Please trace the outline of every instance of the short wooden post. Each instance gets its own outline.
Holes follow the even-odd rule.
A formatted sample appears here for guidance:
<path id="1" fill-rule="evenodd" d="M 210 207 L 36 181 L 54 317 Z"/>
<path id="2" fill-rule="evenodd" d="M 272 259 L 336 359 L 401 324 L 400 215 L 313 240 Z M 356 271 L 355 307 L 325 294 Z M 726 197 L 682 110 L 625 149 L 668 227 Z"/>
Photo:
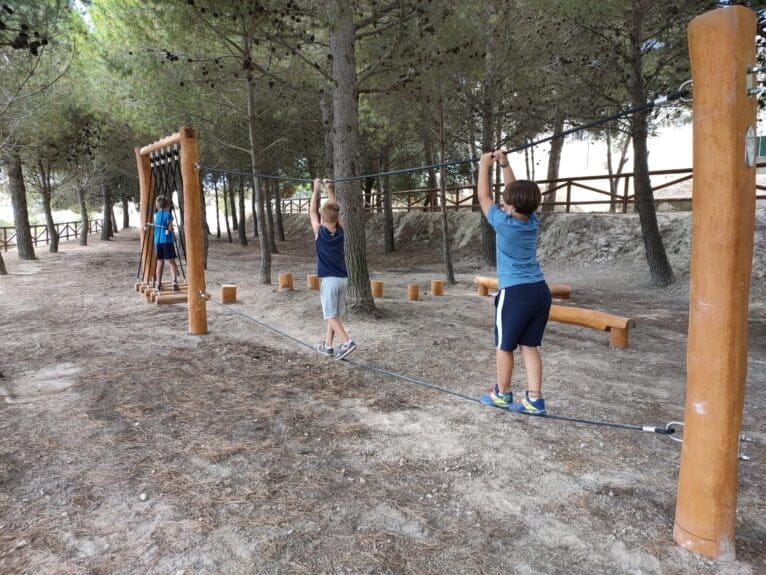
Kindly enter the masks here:
<path id="1" fill-rule="evenodd" d="M 320 284 L 319 277 L 315 274 L 309 274 L 307 277 L 307 287 L 312 290 L 320 290 Z"/>
<path id="2" fill-rule="evenodd" d="M 622 349 L 627 349 L 628 347 L 629 333 L 628 329 L 623 329 L 612 327 L 610 330 L 610 337 L 609 346 Z"/>
<path id="3" fill-rule="evenodd" d="M 373 297 L 379 298 L 383 297 L 384 290 L 384 286 L 382 281 L 378 280 L 371 280 L 370 284 Z"/>
<path id="4" fill-rule="evenodd" d="M 237 286 L 234 284 L 225 284 L 221 286 L 220 294 L 221 304 L 231 304 L 236 303 Z"/>
<path id="5" fill-rule="evenodd" d="M 432 295 L 437 296 L 443 296 L 444 292 L 444 280 L 431 280 L 431 291 Z"/>
<path id="6" fill-rule="evenodd" d="M 489 291 L 487 286 L 482 284 L 478 284 L 477 287 L 477 292 L 479 296 L 483 297 L 488 296 Z"/>
<path id="7" fill-rule="evenodd" d="M 418 301 L 419 297 L 419 288 L 417 284 L 408 285 L 407 292 L 407 299 L 410 301 Z"/>
<path id="8" fill-rule="evenodd" d="M 279 273 L 279 291 L 287 290 L 288 291 L 294 291 L 293 278 L 291 273 Z"/>
<path id="9" fill-rule="evenodd" d="M 748 94 L 748 67 L 756 65 L 756 14 L 743 6 L 730 6 L 710 11 L 694 19 L 688 28 L 694 94 L 693 105 L 693 148 L 694 160 L 690 305 L 687 356 L 687 382 L 683 437 L 673 538 L 679 545 L 698 554 L 728 560 L 734 560 L 739 438 L 741 427 L 747 366 L 748 334 L 748 310 L 755 218 L 755 158 L 756 96 Z"/>

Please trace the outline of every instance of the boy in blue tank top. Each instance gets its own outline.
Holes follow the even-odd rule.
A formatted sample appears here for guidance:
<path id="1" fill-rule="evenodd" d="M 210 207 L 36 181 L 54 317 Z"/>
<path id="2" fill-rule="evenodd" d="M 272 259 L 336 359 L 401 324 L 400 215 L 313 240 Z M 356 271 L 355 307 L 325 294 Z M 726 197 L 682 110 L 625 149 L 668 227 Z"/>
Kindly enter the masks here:
<path id="1" fill-rule="evenodd" d="M 155 204 L 156 210 L 153 220 L 153 242 L 155 247 L 156 257 L 156 266 L 155 275 L 157 283 L 156 286 L 157 291 L 160 291 L 162 287 L 162 279 L 164 268 L 164 263 L 167 259 L 171 270 L 172 280 L 172 287 L 174 291 L 179 291 L 178 280 L 178 271 L 175 259 L 177 257 L 174 245 L 173 217 L 171 209 L 172 206 L 170 200 L 161 196 L 156 199 Z"/>
<path id="2" fill-rule="evenodd" d="M 321 182 L 317 177 L 314 182 L 310 206 L 311 225 L 314 233 L 317 258 L 317 274 L 321 280 L 320 297 L 324 318 L 327 322 L 325 341 L 315 346 L 316 351 L 326 356 L 342 359 L 356 349 L 356 343 L 349 338 L 339 318 L 345 313 L 345 309 L 348 275 L 346 268 L 344 250 L 344 231 L 339 215 L 339 206 L 336 200 L 333 184 L 326 179 Z M 319 205 L 320 192 L 322 183 L 326 185 L 328 198 L 320 210 Z M 333 348 L 333 341 L 336 335 L 341 339 L 341 345 L 336 355 Z"/>
<path id="3" fill-rule="evenodd" d="M 496 251 L 498 286 L 499 291 L 496 297 L 495 332 L 497 383 L 488 394 L 480 397 L 483 403 L 539 416 L 545 413 L 545 403 L 542 394 L 542 362 L 539 350 L 548 319 L 551 303 L 551 294 L 536 258 L 536 247 L 539 222 L 535 214 L 541 198 L 540 190 L 534 182 L 526 180 L 516 180 L 503 150 L 481 155 L 477 188 L 481 209 L 496 233 Z M 527 378 L 527 390 L 523 399 L 515 404 L 510 388 L 516 347 L 520 347 Z M 503 170 L 504 188 L 502 210 L 495 204 L 490 194 L 490 171 L 495 161 L 499 162 Z"/>

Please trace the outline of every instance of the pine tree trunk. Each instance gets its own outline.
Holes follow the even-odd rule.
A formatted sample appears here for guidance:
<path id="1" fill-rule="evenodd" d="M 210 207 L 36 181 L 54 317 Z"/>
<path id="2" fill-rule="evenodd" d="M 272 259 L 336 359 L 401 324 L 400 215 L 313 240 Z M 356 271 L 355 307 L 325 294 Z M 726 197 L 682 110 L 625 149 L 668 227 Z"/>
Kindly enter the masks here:
<path id="1" fill-rule="evenodd" d="M 275 226 L 272 201 L 274 181 L 267 181 L 265 185 L 266 199 L 265 197 L 267 211 L 268 233 L 269 246 L 272 254 L 277 254 L 278 251 L 275 239 Z"/>
<path id="2" fill-rule="evenodd" d="M 635 114 L 631 117 L 631 133 L 634 151 L 634 179 L 636 203 L 648 265 L 654 284 L 660 287 L 670 285 L 675 280 L 659 230 L 649 172 L 647 143 L 648 131 L 648 114 L 643 112 Z M 631 58 L 632 73 L 630 87 L 633 107 L 646 103 L 647 96 L 642 74 L 642 52 L 643 44 L 640 11 L 636 9 L 631 32 L 632 49 Z"/>
<path id="3" fill-rule="evenodd" d="M 276 213 L 277 232 L 279 241 L 285 242 L 285 235 L 283 222 L 282 207 L 282 201 L 280 188 L 278 183 L 275 183 L 274 190 L 275 207 Z"/>
<path id="4" fill-rule="evenodd" d="M 380 178 L 380 185 L 383 198 L 384 228 L 384 253 L 389 254 L 395 252 L 395 241 L 392 206 L 391 181 L 391 177 L 387 175 Z M 380 172 L 386 172 L 390 170 L 389 161 L 387 155 L 380 159 Z"/>
<path id="5" fill-rule="evenodd" d="M 226 231 L 228 240 L 228 244 L 233 242 L 233 240 L 229 220 L 229 208 L 227 188 L 227 182 L 229 186 L 231 185 L 228 176 L 224 176 L 222 191 L 224 210 L 224 218 L 226 226 Z"/>
<path id="6" fill-rule="evenodd" d="M 54 220 L 53 220 L 51 204 L 52 191 L 50 177 L 50 168 L 46 169 L 44 162 L 41 158 L 38 163 L 40 182 L 40 189 L 49 241 L 49 253 L 57 253 L 59 245 L 59 237 Z"/>
<path id="7" fill-rule="evenodd" d="M 436 202 L 437 193 L 439 194 L 435 168 L 427 170 L 427 178 L 426 187 L 428 190 L 424 203 L 424 212 L 430 210 L 434 211 L 437 209 Z M 433 137 L 430 128 L 426 127 L 423 132 L 423 140 L 425 157 L 425 161 L 427 165 L 435 164 L 434 160 Z"/>
<path id="8" fill-rule="evenodd" d="M 257 240 L 259 236 L 258 229 L 257 213 L 256 198 L 255 192 L 251 189 L 251 208 L 253 216 L 253 228 L 254 226 L 253 238 Z"/>
<path id="9" fill-rule="evenodd" d="M 23 177 L 21 156 L 16 148 L 12 147 L 8 153 L 2 160 L 8 177 L 8 185 L 11 197 L 15 224 L 18 256 L 23 260 L 32 260 L 36 259 L 29 221 L 26 189 Z"/>
<path id="10" fill-rule="evenodd" d="M 452 261 L 446 201 L 446 182 L 447 176 L 446 167 L 442 165 L 440 172 L 440 194 L 442 229 L 443 260 L 445 265 L 445 272 L 446 280 L 449 285 L 455 285 L 456 283 Z M 444 164 L 446 161 L 446 142 L 444 118 L 444 100 L 440 97 L 439 116 L 439 135 L 440 163 Z"/>
<path id="11" fill-rule="evenodd" d="M 130 227 L 129 201 L 124 195 L 121 199 L 122 207 L 122 215 L 123 223 L 122 228 L 126 229 Z"/>
<path id="12" fill-rule="evenodd" d="M 554 137 L 551 143 L 551 148 L 549 156 L 546 178 L 549 182 L 547 189 L 549 193 L 544 196 L 544 200 L 542 204 L 542 212 L 551 212 L 555 211 L 556 194 L 555 190 L 559 176 L 560 163 L 564 144 L 564 138 L 560 136 L 563 131 L 564 122 L 562 116 L 557 115 L 554 126 L 553 135 L 558 137 Z"/>
<path id="13" fill-rule="evenodd" d="M 481 139 L 482 152 L 491 151 L 493 142 L 494 128 L 493 101 L 492 103 L 489 85 L 485 85 L 483 90 L 482 111 L 482 130 Z M 492 267 L 496 267 L 496 256 L 495 247 L 496 239 L 494 230 L 489 224 L 482 211 L 480 225 L 482 244 L 482 257 L 483 263 Z M 491 66 L 490 60 L 487 60 L 487 68 Z M 478 172 L 474 172 L 477 179 L 478 179 Z M 495 194 L 490 194 L 493 198 Z"/>
<path id="14" fill-rule="evenodd" d="M 89 223 L 89 217 L 85 197 L 85 191 L 83 185 L 77 185 L 77 194 L 80 210 L 80 219 L 81 217 L 80 229 L 79 246 L 85 246 L 88 244 Z"/>
<path id="15" fill-rule="evenodd" d="M 320 109 L 322 117 L 323 133 L 325 156 L 325 160 L 324 173 L 326 173 L 328 178 L 333 179 L 334 157 L 333 130 L 333 105 L 331 91 L 326 90 L 322 92 L 320 100 Z"/>
<path id="16" fill-rule="evenodd" d="M 260 280 L 262 284 L 271 284 L 271 252 L 267 226 L 265 222 L 264 199 L 260 178 L 253 177 L 253 185 L 256 207 L 256 220 L 259 233 L 261 259 Z M 249 144 L 250 142 L 251 171 L 258 174 L 258 164 L 256 154 L 257 145 L 256 86 L 252 77 L 247 81 Z M 248 55 L 250 52 L 250 46 L 248 46 Z"/>
<path id="17" fill-rule="evenodd" d="M 354 177 L 359 175 L 359 135 L 356 81 L 355 36 L 352 1 L 348 0 L 329 0 L 328 7 L 330 18 L 330 51 L 332 58 L 333 94 L 333 124 L 334 170 L 335 177 Z M 367 259 L 363 200 L 358 180 L 337 182 L 336 189 L 346 230 L 345 258 L 349 275 L 348 295 L 351 311 L 370 313 L 376 310 L 370 287 Z"/>
<path id="18" fill-rule="evenodd" d="M 236 194 L 234 182 L 230 179 L 228 191 L 229 189 L 229 199 L 231 211 L 232 231 L 238 231 L 239 227 L 239 220 L 237 212 L 237 207 Z"/>
<path id="19" fill-rule="evenodd" d="M 659 229 L 649 171 L 647 145 L 647 121 L 645 112 L 633 116 L 634 168 L 634 176 L 636 203 L 640 221 L 643 241 L 648 265 L 654 284 L 660 287 L 664 287 L 674 282 L 674 276 Z"/>
<path id="20" fill-rule="evenodd" d="M 239 176 L 239 185 L 237 190 L 238 194 L 238 199 L 240 218 L 240 224 L 238 232 L 238 237 L 239 241 L 242 246 L 247 246 L 248 242 L 246 234 L 245 200 L 245 191 L 244 176 Z"/>
<path id="21" fill-rule="evenodd" d="M 216 235 L 219 240 L 221 237 L 220 212 L 219 198 L 218 189 L 218 178 L 214 177 L 213 181 L 214 191 L 215 204 L 216 220 Z"/>
<path id="22" fill-rule="evenodd" d="M 0 254 L 0 275 L 8 275 L 7 269 L 6 269 L 4 261 L 2 257 L 2 254 Z"/>
<path id="23" fill-rule="evenodd" d="M 102 226 L 100 239 L 107 242 L 112 236 L 111 230 L 112 226 L 111 211 L 112 213 L 111 198 L 107 185 L 103 185 L 103 191 L 104 209 Z"/>
<path id="24" fill-rule="evenodd" d="M 114 202 L 112 199 L 111 203 L 111 208 L 110 213 L 111 217 L 111 221 L 110 238 L 114 236 L 118 232 L 114 207 Z"/>

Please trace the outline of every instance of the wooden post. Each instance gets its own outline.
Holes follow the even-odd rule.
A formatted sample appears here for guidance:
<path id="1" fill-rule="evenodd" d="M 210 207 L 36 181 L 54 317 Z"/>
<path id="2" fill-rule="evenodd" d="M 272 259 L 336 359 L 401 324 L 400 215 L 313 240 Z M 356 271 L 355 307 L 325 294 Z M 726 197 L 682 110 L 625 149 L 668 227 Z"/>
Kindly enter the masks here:
<path id="1" fill-rule="evenodd" d="M 382 298 L 384 292 L 383 288 L 384 288 L 383 282 L 379 280 L 372 280 L 370 283 L 373 297 Z"/>
<path id="2" fill-rule="evenodd" d="M 278 286 L 279 291 L 282 291 L 284 289 L 288 291 L 294 291 L 293 278 L 291 273 L 279 273 Z"/>
<path id="3" fill-rule="evenodd" d="M 142 273 L 139 280 L 145 284 L 149 284 L 154 274 L 154 268 L 156 264 L 156 257 L 152 239 L 153 233 L 153 229 L 144 227 L 147 223 L 147 215 L 151 208 L 150 204 L 151 200 L 151 181 L 152 175 L 151 170 L 150 159 L 147 155 L 141 154 L 140 148 L 135 148 L 135 153 L 137 162 L 139 181 L 140 202 L 139 213 L 139 222 L 140 242 L 142 254 L 141 259 Z"/>
<path id="4" fill-rule="evenodd" d="M 318 276 L 314 274 L 309 274 L 307 277 L 307 287 L 312 290 L 320 290 L 320 282 Z"/>
<path id="5" fill-rule="evenodd" d="M 487 286 L 482 284 L 478 284 L 477 291 L 478 295 L 482 297 L 488 296 L 488 288 Z"/>
<path id="6" fill-rule="evenodd" d="M 198 175 L 195 166 L 199 162 L 197 132 L 191 128 L 181 128 L 179 132 L 181 145 L 180 154 L 181 173 L 183 179 L 185 240 L 186 244 L 188 293 L 188 311 L 189 333 L 193 335 L 207 335 L 206 290 L 204 270 L 204 239 L 203 235 L 201 198 Z"/>
<path id="7" fill-rule="evenodd" d="M 407 294 L 407 299 L 410 301 L 418 301 L 419 297 L 419 288 L 417 284 L 408 285 Z"/>
<path id="8" fill-rule="evenodd" d="M 233 284 L 225 284 L 221 286 L 220 294 L 221 302 L 223 304 L 231 304 L 236 303 L 237 286 Z"/>
<path id="9" fill-rule="evenodd" d="M 444 280 L 431 280 L 431 291 L 432 295 L 437 296 L 444 296 Z"/>
<path id="10" fill-rule="evenodd" d="M 687 357 L 687 383 L 683 438 L 673 539 L 686 549 L 713 558 L 734 559 L 739 435 L 741 427 L 747 363 L 748 333 L 748 305 L 753 249 L 755 198 L 755 176 L 753 139 L 756 122 L 756 97 L 747 94 L 748 66 L 755 65 L 756 15 L 743 6 L 730 6 L 711 11 L 694 19 L 689 26 L 689 43 L 694 86 L 693 115 L 694 161 L 690 306 Z"/>

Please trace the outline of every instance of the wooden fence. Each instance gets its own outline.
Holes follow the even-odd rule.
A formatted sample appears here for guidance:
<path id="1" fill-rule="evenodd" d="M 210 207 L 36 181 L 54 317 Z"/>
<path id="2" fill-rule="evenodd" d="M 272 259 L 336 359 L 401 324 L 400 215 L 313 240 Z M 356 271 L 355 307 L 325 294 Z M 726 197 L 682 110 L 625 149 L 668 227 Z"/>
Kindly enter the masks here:
<path id="1" fill-rule="evenodd" d="M 587 207 L 587 211 L 596 211 L 626 213 L 636 203 L 634 191 L 634 174 L 630 172 L 617 175 L 597 175 L 536 181 L 543 193 L 543 202 L 553 206 L 553 210 L 564 212 L 579 211 L 577 207 Z M 692 168 L 682 169 L 660 170 L 649 173 L 652 178 L 655 204 L 665 203 L 686 206 L 691 204 L 691 191 L 682 195 L 676 195 L 671 191 L 658 197 L 657 193 L 691 180 L 693 176 Z M 392 192 L 392 210 L 405 212 L 434 210 L 439 207 L 426 203 L 434 196 L 438 196 L 438 188 L 423 188 Z M 478 200 L 475 194 L 475 186 L 447 186 L 446 191 L 447 210 L 478 209 Z M 309 198 L 282 199 L 282 213 L 308 213 Z M 382 212 L 382 197 L 376 189 L 365 197 L 365 209 L 372 212 Z M 766 200 L 766 185 L 756 185 L 756 200 Z M 500 191 L 502 184 L 495 184 L 496 193 Z M 757 167 L 766 167 L 766 163 L 760 163 Z"/>
<path id="2" fill-rule="evenodd" d="M 78 238 L 80 234 L 80 229 L 81 221 L 73 222 L 57 223 L 55 226 L 60 241 L 67 241 Z M 16 231 L 15 227 L 0 227 L 0 247 L 3 251 L 7 252 L 10 247 L 16 246 Z M 50 243 L 50 236 L 46 225 L 31 225 L 30 228 L 34 247 L 42 244 L 46 245 Z M 88 221 L 88 234 L 98 233 L 102 228 L 102 219 L 94 219 Z"/>

